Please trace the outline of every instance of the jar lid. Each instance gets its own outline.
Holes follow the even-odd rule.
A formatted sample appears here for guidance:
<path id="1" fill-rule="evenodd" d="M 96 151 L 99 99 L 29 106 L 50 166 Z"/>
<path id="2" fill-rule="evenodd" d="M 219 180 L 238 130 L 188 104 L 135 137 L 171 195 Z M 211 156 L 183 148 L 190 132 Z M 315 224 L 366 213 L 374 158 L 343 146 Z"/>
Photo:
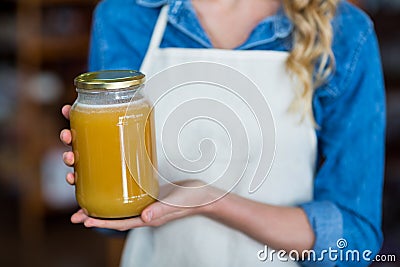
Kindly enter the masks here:
<path id="1" fill-rule="evenodd" d="M 75 78 L 74 82 L 75 86 L 79 89 L 90 90 L 94 89 L 105 90 L 111 90 L 122 89 L 143 84 L 145 80 L 145 75 L 139 71 L 129 70 L 103 70 L 105 71 L 91 72 L 82 74 Z"/>

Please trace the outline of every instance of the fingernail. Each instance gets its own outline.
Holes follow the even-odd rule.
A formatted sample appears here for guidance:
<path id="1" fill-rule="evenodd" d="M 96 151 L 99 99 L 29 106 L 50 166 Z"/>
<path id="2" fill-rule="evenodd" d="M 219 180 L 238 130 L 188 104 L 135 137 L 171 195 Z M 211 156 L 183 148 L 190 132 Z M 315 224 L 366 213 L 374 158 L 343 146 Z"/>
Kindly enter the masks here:
<path id="1" fill-rule="evenodd" d="M 153 216 L 153 212 L 152 211 L 148 211 L 150 212 L 147 212 L 147 219 L 149 223 L 151 221 Z"/>

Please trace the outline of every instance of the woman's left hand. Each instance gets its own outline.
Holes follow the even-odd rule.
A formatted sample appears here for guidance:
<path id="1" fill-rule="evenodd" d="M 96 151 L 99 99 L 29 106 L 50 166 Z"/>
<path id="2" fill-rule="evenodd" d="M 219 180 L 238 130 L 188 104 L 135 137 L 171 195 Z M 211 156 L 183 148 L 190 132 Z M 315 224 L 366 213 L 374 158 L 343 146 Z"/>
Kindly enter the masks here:
<path id="1" fill-rule="evenodd" d="M 199 181 L 189 180 L 178 183 L 177 186 L 171 187 L 166 196 L 162 198 L 162 201 L 158 201 L 150 205 L 143 210 L 140 216 L 132 218 L 116 220 L 109 220 L 92 218 L 85 214 L 82 209 L 72 215 L 71 220 L 74 223 L 82 223 L 87 227 L 91 227 L 112 229 L 122 231 L 145 226 L 152 226 L 154 227 L 163 225 L 171 221 L 193 215 L 203 214 L 209 210 L 214 202 L 216 193 L 219 193 L 218 189 L 212 188 L 203 189 L 204 182 Z M 191 207 L 185 207 L 177 205 L 171 205 L 165 203 L 200 203 L 205 205 L 194 205 Z M 185 187 L 195 187 L 197 190 L 184 190 Z M 167 188 L 162 188 L 161 192 L 167 191 Z"/>

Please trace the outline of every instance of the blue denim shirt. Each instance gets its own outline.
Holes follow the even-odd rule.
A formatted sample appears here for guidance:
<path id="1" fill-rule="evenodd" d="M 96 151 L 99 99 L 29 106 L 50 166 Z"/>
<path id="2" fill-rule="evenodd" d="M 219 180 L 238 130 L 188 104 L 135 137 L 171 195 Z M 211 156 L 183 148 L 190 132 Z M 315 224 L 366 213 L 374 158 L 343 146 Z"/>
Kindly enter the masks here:
<path id="1" fill-rule="evenodd" d="M 360 254 L 360 261 L 347 262 L 348 258 L 342 257 L 343 261 L 332 262 L 325 252 L 325 262 L 315 261 L 301 262 L 306 266 L 365 266 L 370 263 L 363 260 L 362 253 L 367 250 L 371 250 L 372 254 L 368 256 L 372 259 L 379 250 L 382 242 L 381 223 L 381 205 L 384 165 L 385 105 L 383 80 L 378 45 L 372 22 L 365 14 L 344 0 L 339 4 L 336 16 L 332 22 L 334 33 L 333 50 L 336 60 L 336 70 L 328 79 L 327 83 L 316 89 L 313 100 L 313 108 L 316 121 L 320 127 L 316 131 L 318 142 L 318 166 L 315 177 L 313 201 L 301 204 L 315 233 L 316 238 L 314 247 L 317 257 L 330 248 L 338 250 L 337 241 L 344 238 L 347 242 L 347 247 L 342 251 L 358 250 Z M 168 3 L 170 7 L 168 24 L 160 47 L 201 48 L 212 48 L 212 44 L 200 25 L 189 0 L 106 0 L 101 2 L 95 10 L 92 34 L 89 64 L 90 70 L 113 69 L 139 69 L 146 53 L 161 6 Z M 252 32 L 247 41 L 235 49 L 242 50 L 268 50 L 291 51 L 293 26 L 281 8 L 277 14 L 261 21 Z"/>

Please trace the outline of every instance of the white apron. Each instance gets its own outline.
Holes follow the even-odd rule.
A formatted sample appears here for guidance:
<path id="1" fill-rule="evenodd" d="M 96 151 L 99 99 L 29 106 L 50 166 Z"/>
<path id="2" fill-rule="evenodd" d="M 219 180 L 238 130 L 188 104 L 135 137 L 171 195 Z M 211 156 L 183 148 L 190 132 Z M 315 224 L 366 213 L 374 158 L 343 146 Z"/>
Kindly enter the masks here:
<path id="1" fill-rule="evenodd" d="M 168 9 L 164 7 L 161 12 L 142 66 L 141 70 L 148 78 L 169 67 L 188 62 L 205 61 L 219 63 L 232 67 L 247 76 L 257 85 L 268 102 L 275 121 L 276 145 L 275 158 L 267 179 L 255 193 L 249 195 L 248 190 L 252 172 L 245 173 L 233 192 L 254 200 L 270 204 L 289 206 L 312 200 L 313 177 L 316 154 L 316 136 L 312 125 L 307 119 L 301 123 L 298 115 L 288 112 L 288 108 L 294 96 L 294 85 L 285 69 L 286 52 L 266 51 L 244 51 L 209 49 L 190 49 L 172 48 L 160 49 L 159 47 L 167 22 Z M 207 218 L 194 216 L 175 221 L 158 228 L 141 228 L 130 231 L 127 240 L 121 262 L 122 267 L 149 267 L 162 266 L 185 267 L 207 267 L 211 266 L 226 267 L 241 266 L 298 266 L 298 264 L 290 261 L 284 262 L 269 258 L 265 261 L 260 261 L 257 256 L 258 252 L 264 249 L 264 245 L 239 232 Z M 223 150 L 228 147 L 219 127 L 200 123 L 185 131 L 183 135 L 189 140 L 203 140 L 205 134 L 210 134 L 215 142 L 222 159 L 213 161 L 217 165 L 223 163 L 229 153 Z M 168 108 L 173 109 L 175 105 L 174 101 L 184 101 L 185 97 L 191 99 L 199 97 L 196 92 L 194 97 L 181 92 L 166 100 L 167 105 L 156 106 L 156 139 L 160 140 L 161 121 L 168 114 Z M 202 173 L 189 177 L 169 165 L 158 142 L 157 146 L 158 164 L 161 173 L 173 178 L 192 179 L 201 178 Z M 253 129 L 254 125 L 250 123 L 245 127 L 248 134 L 249 144 L 249 168 L 256 162 L 259 139 L 258 129 Z M 183 144 L 180 151 L 189 157 L 197 158 L 190 145 Z M 241 104 L 233 99 L 232 106 L 236 106 L 240 114 Z M 218 99 L 225 97 L 215 93 L 212 98 Z M 212 168 L 206 170 L 213 172 Z"/>

